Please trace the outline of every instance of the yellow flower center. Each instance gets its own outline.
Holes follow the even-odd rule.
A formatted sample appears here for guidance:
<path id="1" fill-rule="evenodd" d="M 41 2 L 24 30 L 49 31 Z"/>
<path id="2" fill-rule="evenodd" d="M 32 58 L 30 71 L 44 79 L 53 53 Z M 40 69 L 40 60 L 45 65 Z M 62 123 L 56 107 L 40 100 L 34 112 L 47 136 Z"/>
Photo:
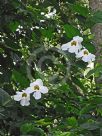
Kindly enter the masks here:
<path id="1" fill-rule="evenodd" d="M 85 54 L 83 55 L 88 55 L 88 51 L 85 50 L 83 53 Z"/>
<path id="2" fill-rule="evenodd" d="M 27 97 L 27 95 L 28 94 L 24 93 L 23 92 L 22 97 Z"/>
<path id="3" fill-rule="evenodd" d="M 71 46 L 76 46 L 77 44 L 77 42 L 76 41 L 72 41 L 71 44 Z"/>
<path id="4" fill-rule="evenodd" d="M 39 89 L 40 91 L 40 87 L 37 85 L 35 85 L 34 88 L 34 90 L 38 91 Z"/>

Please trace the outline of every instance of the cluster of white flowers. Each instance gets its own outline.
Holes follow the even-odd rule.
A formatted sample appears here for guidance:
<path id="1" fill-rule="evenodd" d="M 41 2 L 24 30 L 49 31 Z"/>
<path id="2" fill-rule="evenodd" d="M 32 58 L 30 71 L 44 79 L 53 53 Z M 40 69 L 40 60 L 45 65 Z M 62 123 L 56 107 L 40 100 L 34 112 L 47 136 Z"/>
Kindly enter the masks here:
<path id="1" fill-rule="evenodd" d="M 95 55 L 91 53 L 83 46 L 82 46 L 81 42 L 82 44 L 83 38 L 82 37 L 76 36 L 74 37 L 73 38 L 70 42 L 69 42 L 65 44 L 62 45 L 61 48 L 63 51 L 67 51 L 71 53 L 75 53 L 76 57 L 76 58 L 80 58 L 85 62 L 89 62 L 87 63 L 94 61 L 95 61 Z"/>
<path id="2" fill-rule="evenodd" d="M 53 9 L 53 12 L 51 7 L 48 7 L 48 13 L 46 14 L 43 12 L 41 12 L 41 15 L 43 15 L 47 18 L 49 19 L 49 18 L 53 19 L 56 15 L 56 9 Z M 43 19 L 43 21 L 44 21 L 44 20 Z"/>
<path id="3" fill-rule="evenodd" d="M 16 101 L 20 101 L 20 104 L 23 106 L 29 106 L 30 104 L 30 94 L 33 94 L 33 97 L 37 100 L 41 98 L 41 93 L 44 94 L 48 93 L 48 88 L 47 87 L 43 85 L 43 83 L 41 79 L 37 79 L 35 82 L 31 83 L 30 84 L 30 85 L 27 89 L 23 90 L 21 91 L 23 92 L 16 92 L 16 95 L 13 96 L 13 99 Z"/>

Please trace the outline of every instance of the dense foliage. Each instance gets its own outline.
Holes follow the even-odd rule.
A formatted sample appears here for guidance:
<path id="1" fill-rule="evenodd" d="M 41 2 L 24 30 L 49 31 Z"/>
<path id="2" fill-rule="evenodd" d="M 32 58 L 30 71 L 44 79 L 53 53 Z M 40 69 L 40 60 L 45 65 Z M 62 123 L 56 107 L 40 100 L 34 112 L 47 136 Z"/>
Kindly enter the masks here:
<path id="1" fill-rule="evenodd" d="M 102 94 L 101 85 L 97 85 L 94 78 L 101 77 L 102 68 L 101 64 L 95 63 L 95 68 L 87 67 L 88 63 L 84 62 L 80 59 L 76 59 L 75 54 L 71 53 L 61 50 L 61 46 L 66 43 L 72 40 L 74 36 L 79 36 L 83 37 L 83 44 L 86 49 L 90 52 L 94 54 L 96 49 L 92 43 L 93 36 L 90 30 L 92 26 L 96 23 L 101 22 L 102 15 L 101 12 L 92 13 L 88 7 L 88 3 L 78 0 L 62 0 L 64 1 L 56 0 L 0 0 L 0 136 L 18 136 L 23 135 L 46 136 L 97 136 L 102 135 L 102 117 Z M 45 86 L 47 86 L 49 90 L 47 94 L 42 95 L 42 99 L 36 100 L 31 95 L 31 104 L 28 106 L 21 106 L 19 102 L 14 101 L 11 96 L 15 95 L 17 91 L 21 91 L 27 88 L 31 82 L 35 81 L 37 79 L 42 79 Z"/>

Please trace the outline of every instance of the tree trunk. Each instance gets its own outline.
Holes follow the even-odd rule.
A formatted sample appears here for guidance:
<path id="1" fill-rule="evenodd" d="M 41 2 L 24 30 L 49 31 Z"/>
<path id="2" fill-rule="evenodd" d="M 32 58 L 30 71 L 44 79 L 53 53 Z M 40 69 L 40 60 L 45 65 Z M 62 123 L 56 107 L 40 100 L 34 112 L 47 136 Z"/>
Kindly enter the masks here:
<path id="1" fill-rule="evenodd" d="M 95 36 L 93 41 L 96 48 L 96 64 L 97 62 L 101 64 L 102 64 L 102 23 L 99 23 L 95 24 L 92 28 L 92 32 L 94 35 Z M 89 0 L 89 5 L 91 9 L 93 12 L 102 11 L 102 0 Z M 100 83 L 101 85 L 102 83 L 102 75 L 98 78 L 96 78 L 96 83 L 98 87 Z"/>

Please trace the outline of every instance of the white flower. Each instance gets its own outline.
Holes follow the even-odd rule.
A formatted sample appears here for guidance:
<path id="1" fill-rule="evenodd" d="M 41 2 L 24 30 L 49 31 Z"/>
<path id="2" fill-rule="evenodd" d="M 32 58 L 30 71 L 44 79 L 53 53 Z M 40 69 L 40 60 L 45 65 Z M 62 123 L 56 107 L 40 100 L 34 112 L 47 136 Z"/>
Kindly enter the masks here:
<path id="1" fill-rule="evenodd" d="M 56 9 L 53 9 L 52 13 L 50 7 L 49 10 L 47 14 L 45 14 L 45 17 L 49 19 L 49 18 L 53 19 L 54 17 L 55 15 L 56 17 Z"/>
<path id="2" fill-rule="evenodd" d="M 26 92 L 31 93 L 33 93 L 34 98 L 37 100 L 41 98 L 41 93 L 46 94 L 44 93 L 48 93 L 48 88 L 45 86 L 43 86 L 43 83 L 41 79 L 37 79 L 37 80 L 29 85 L 31 86 L 26 89 Z"/>
<path id="3" fill-rule="evenodd" d="M 79 50 L 80 52 L 80 50 L 82 47 L 81 43 L 83 40 L 83 38 L 78 36 L 76 36 L 72 38 L 74 39 L 72 40 L 71 41 L 67 43 L 62 45 L 61 48 L 62 50 L 66 51 L 67 50 L 71 53 L 76 53 L 77 54 Z"/>
<path id="4" fill-rule="evenodd" d="M 77 54 L 76 55 L 77 58 L 83 58 L 81 59 L 85 62 L 88 62 L 95 61 L 95 55 L 90 53 L 89 52 L 87 49 L 84 49 L 82 50 Z"/>
<path id="5" fill-rule="evenodd" d="M 22 106 L 26 106 L 30 105 L 30 101 L 29 103 L 30 99 L 30 94 L 26 92 L 25 91 L 24 89 L 22 92 L 16 92 L 16 95 L 13 96 L 13 99 L 16 101 L 20 101 L 20 103 Z"/>
<path id="6" fill-rule="evenodd" d="M 87 67 L 91 69 L 95 68 L 94 67 L 94 61 L 93 63 L 92 61 L 88 63 Z"/>

